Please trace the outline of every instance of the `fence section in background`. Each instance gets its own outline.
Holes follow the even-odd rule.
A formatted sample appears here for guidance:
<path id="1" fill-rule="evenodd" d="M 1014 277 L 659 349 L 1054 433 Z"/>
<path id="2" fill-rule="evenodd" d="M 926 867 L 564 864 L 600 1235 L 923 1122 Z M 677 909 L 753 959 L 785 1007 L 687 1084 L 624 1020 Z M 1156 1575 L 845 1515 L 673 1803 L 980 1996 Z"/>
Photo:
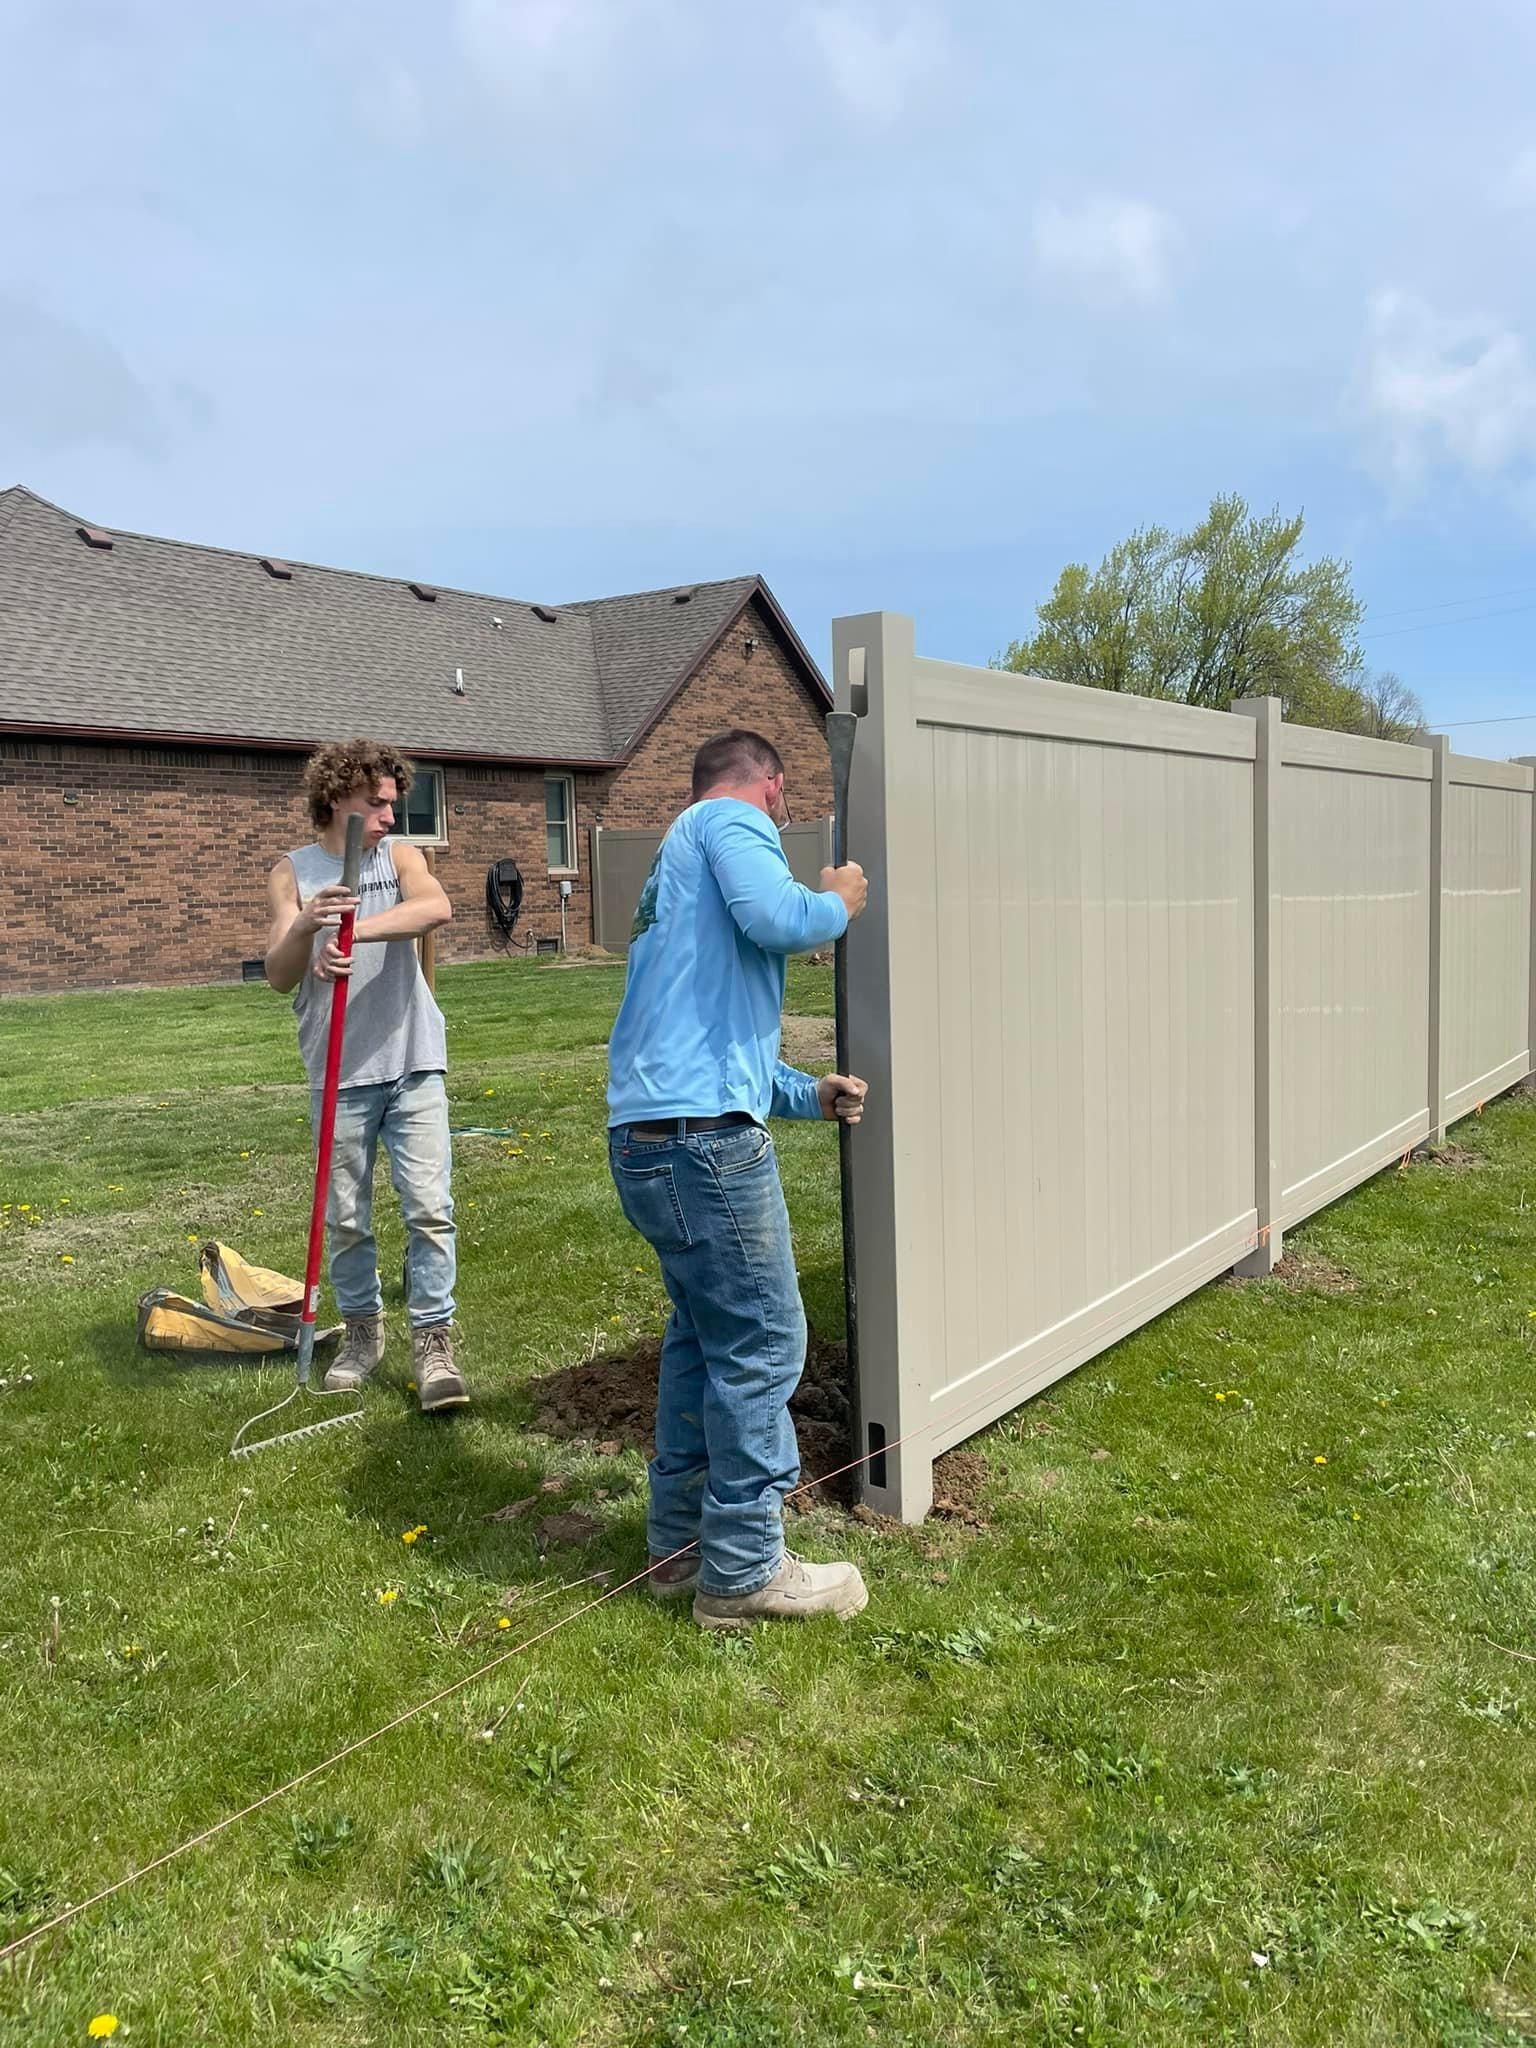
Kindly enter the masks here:
<path id="1" fill-rule="evenodd" d="M 595 943 L 613 953 L 627 953 L 634 916 L 643 886 L 664 834 L 656 830 L 592 828 L 590 834 L 594 935 Z M 831 820 L 821 819 L 788 825 L 780 835 L 795 878 L 811 886 L 817 885 L 822 868 L 831 862 Z"/>

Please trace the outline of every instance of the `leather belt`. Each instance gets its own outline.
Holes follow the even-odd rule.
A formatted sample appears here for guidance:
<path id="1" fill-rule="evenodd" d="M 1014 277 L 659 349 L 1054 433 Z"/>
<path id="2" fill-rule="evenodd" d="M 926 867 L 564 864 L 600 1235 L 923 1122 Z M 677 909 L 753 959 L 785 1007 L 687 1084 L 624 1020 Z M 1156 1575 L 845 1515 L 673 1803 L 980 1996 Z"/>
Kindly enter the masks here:
<path id="1" fill-rule="evenodd" d="M 746 1112 L 734 1112 L 716 1116 L 679 1118 L 655 1124 L 637 1124 L 627 1127 L 630 1138 L 645 1142 L 660 1142 L 682 1136 L 708 1133 L 730 1128 L 755 1124 L 756 1120 Z"/>

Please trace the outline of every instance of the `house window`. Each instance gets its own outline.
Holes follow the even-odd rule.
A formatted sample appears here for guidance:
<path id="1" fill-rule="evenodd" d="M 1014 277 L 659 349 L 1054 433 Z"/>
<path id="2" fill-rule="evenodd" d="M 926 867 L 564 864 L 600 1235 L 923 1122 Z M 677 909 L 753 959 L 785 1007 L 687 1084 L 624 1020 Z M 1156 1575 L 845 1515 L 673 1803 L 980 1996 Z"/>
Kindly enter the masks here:
<path id="1" fill-rule="evenodd" d="M 574 783 L 571 776 L 553 775 L 545 779 L 547 865 L 552 872 L 574 872 L 576 868 Z"/>
<path id="2" fill-rule="evenodd" d="M 395 806 L 395 831 L 397 835 L 416 841 L 441 843 L 446 841 L 443 770 L 418 766 L 408 795 Z"/>

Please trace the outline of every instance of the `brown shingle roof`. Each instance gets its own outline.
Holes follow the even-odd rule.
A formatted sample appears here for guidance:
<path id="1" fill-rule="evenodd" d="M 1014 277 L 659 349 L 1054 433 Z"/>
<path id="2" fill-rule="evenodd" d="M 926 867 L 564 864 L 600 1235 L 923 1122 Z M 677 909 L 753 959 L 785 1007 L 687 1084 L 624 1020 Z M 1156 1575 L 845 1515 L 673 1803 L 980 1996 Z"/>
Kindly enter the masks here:
<path id="1" fill-rule="evenodd" d="M 307 746 L 345 731 L 377 732 L 421 754 L 598 763 L 620 760 L 747 602 L 761 595 L 805 665 L 812 688 L 825 685 L 758 577 L 701 585 L 684 605 L 669 590 L 553 608 L 422 584 L 436 595 L 426 602 L 404 581 L 286 561 L 288 579 L 268 574 L 263 557 L 106 529 L 111 548 L 89 547 L 79 538 L 80 521 L 19 485 L 0 492 L 0 727 Z"/>

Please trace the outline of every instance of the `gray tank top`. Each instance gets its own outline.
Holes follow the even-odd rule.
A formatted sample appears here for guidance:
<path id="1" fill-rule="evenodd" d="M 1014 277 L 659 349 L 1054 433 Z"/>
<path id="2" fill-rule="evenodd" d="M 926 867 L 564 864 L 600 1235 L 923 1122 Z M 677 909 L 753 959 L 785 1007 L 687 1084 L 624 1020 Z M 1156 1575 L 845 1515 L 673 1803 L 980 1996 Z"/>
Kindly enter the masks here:
<path id="1" fill-rule="evenodd" d="M 444 1018 L 421 973 L 415 941 L 406 938 L 356 946 L 347 1005 L 340 1080 L 343 1087 L 395 1081 L 417 1072 L 446 1070 Z M 293 1000 L 300 1046 L 312 1089 L 323 1085 L 331 1003 L 331 985 L 316 978 L 312 964 L 331 933 L 316 934 L 311 960 Z M 394 908 L 402 897 L 388 838 L 362 857 L 358 916 L 360 921 Z M 325 886 L 341 881 L 342 856 L 313 843 L 289 852 L 301 904 Z"/>

